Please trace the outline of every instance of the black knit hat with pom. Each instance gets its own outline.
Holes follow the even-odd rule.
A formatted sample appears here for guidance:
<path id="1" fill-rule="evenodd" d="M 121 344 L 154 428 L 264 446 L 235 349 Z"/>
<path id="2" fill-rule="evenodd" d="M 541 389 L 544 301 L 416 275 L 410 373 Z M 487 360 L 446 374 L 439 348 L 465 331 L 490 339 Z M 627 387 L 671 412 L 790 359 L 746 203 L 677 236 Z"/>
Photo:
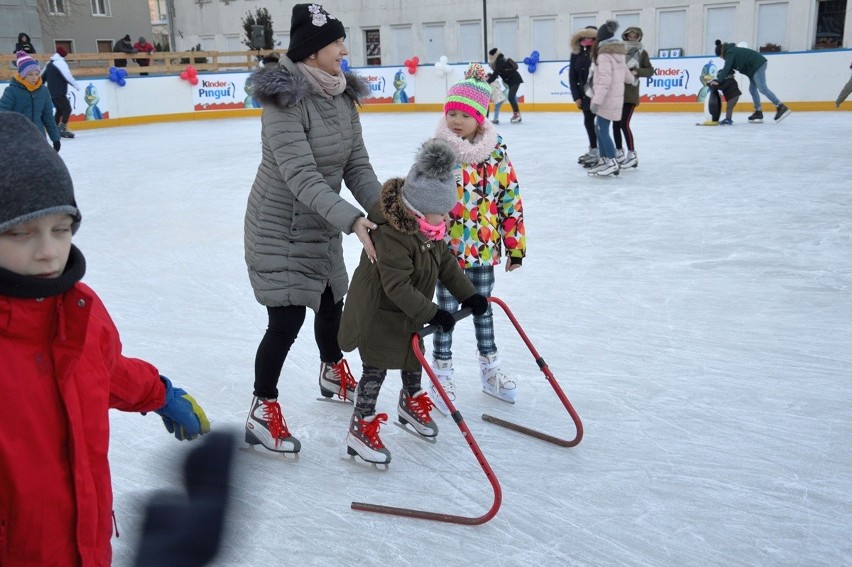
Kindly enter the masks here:
<path id="1" fill-rule="evenodd" d="M 619 26 L 618 22 L 614 20 L 608 20 L 598 29 L 597 38 L 598 43 L 600 43 L 613 37 L 614 37 L 615 33 Z"/>

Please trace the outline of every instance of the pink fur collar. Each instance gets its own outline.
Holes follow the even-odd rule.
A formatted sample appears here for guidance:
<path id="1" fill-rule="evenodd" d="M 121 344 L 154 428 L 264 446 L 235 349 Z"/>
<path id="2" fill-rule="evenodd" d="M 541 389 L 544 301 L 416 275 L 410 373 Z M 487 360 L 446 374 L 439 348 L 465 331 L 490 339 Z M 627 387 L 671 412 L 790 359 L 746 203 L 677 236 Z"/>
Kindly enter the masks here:
<path id="1" fill-rule="evenodd" d="M 482 125 L 482 132 L 471 142 L 460 137 L 451 131 L 447 125 L 445 117 L 442 117 L 437 127 L 435 137 L 449 143 L 459 157 L 459 163 L 465 164 L 470 163 L 480 163 L 486 161 L 494 149 L 497 143 L 497 132 L 491 122 L 486 119 Z"/>

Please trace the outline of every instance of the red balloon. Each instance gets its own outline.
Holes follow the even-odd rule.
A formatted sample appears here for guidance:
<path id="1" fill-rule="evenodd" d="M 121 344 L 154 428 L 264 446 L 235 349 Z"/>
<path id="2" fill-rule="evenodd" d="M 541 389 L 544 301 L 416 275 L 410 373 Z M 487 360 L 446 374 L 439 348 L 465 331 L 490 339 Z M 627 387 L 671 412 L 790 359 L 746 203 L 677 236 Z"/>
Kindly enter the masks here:
<path id="1" fill-rule="evenodd" d="M 192 77 L 190 77 L 189 80 L 190 84 L 193 85 L 193 86 L 198 84 L 198 78 L 194 76 Z"/>
<path id="2" fill-rule="evenodd" d="M 412 62 L 413 62 L 415 66 L 419 64 L 419 57 L 415 56 L 412 58 Z"/>
<path id="3" fill-rule="evenodd" d="M 189 75 L 187 71 L 184 71 L 180 73 L 180 78 L 184 80 L 188 79 L 189 77 Z"/>
<path id="4" fill-rule="evenodd" d="M 187 69 L 187 71 L 190 77 L 193 77 L 197 76 L 197 69 L 193 66 L 188 66 Z"/>

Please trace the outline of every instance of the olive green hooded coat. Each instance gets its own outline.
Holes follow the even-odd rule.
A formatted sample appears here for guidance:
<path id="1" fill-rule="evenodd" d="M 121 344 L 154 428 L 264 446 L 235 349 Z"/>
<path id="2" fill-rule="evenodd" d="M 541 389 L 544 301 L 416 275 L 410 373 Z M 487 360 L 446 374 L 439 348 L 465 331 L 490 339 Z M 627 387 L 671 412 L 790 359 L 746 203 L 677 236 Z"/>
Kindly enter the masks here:
<path id="1" fill-rule="evenodd" d="M 382 369 L 420 370 L 421 366 L 410 345 L 412 333 L 421 329 L 435 316 L 438 307 L 432 300 L 439 279 L 460 302 L 474 295 L 477 291 L 459 266 L 456 258 L 444 241 L 429 240 L 420 232 L 417 220 L 407 210 L 400 199 L 404 178 L 393 178 L 384 183 L 379 204 L 372 209 L 368 217 L 379 227 L 371 232 L 378 258 L 373 264 L 362 251 L 360 263 L 354 273 L 345 305 L 338 337 L 341 349 L 347 353 L 357 348 L 363 363 Z"/>

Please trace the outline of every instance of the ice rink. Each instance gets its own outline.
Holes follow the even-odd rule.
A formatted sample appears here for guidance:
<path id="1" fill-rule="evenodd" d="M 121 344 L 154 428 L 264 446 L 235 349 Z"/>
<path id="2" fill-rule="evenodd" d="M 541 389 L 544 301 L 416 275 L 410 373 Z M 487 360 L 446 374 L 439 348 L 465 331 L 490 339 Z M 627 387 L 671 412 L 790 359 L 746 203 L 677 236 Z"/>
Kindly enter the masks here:
<path id="1" fill-rule="evenodd" d="M 518 402 L 513 406 L 480 393 L 472 321 L 461 321 L 455 334 L 456 403 L 502 487 L 502 506 L 491 522 L 471 527 L 352 511 L 352 500 L 477 517 L 493 504 L 492 488 L 452 419 L 438 416 L 441 434 L 433 446 L 387 424 L 381 433 L 394 458 L 387 471 L 347 457 L 344 443 L 351 407 L 317 401 L 319 361 L 310 316 L 283 369 L 280 400 L 290 429 L 303 443 L 299 460 L 236 451 L 227 537 L 215 565 L 576 566 L 835 566 L 852 564 L 852 141 L 852 112 L 796 112 L 779 124 L 747 125 L 750 104 L 742 103 L 733 127 L 695 127 L 700 115 L 637 113 L 632 120 L 640 166 L 615 178 L 589 178 L 575 160 L 587 147 L 579 113 L 525 113 L 522 125 L 499 125 L 517 170 L 524 202 L 529 250 L 521 271 L 497 273 L 495 296 L 505 299 L 582 418 L 586 435 L 578 447 L 563 448 L 485 423 L 479 415 L 488 413 L 563 437 L 574 437 L 573 423 L 512 326 L 498 308 L 495 313 L 497 340 L 507 371 L 519 379 Z M 200 402 L 216 429 L 242 433 L 252 396 L 254 354 L 266 324 L 266 310 L 254 300 L 243 258 L 243 219 L 246 201 L 261 156 L 258 117 L 84 130 L 63 143 L 61 154 L 71 169 L 84 222 L 74 240 L 88 259 L 86 281 L 100 293 L 120 328 L 127 355 L 147 359 Z M 156 415 L 112 413 L 111 459 L 119 537 L 113 540 L 116 566 L 132 566 L 146 501 L 155 490 L 178 488 L 181 462 L 191 445 L 170 437 Z M 432 135 L 439 113 L 363 113 L 366 146 L 380 180 L 407 173 L 419 142 Z M 390 373 L 377 407 L 394 418 L 399 374 Z M 356 266 L 361 247 L 354 235 L 344 241 L 350 274 Z M 357 352 L 347 356 L 357 378 L 361 374 Z"/>

